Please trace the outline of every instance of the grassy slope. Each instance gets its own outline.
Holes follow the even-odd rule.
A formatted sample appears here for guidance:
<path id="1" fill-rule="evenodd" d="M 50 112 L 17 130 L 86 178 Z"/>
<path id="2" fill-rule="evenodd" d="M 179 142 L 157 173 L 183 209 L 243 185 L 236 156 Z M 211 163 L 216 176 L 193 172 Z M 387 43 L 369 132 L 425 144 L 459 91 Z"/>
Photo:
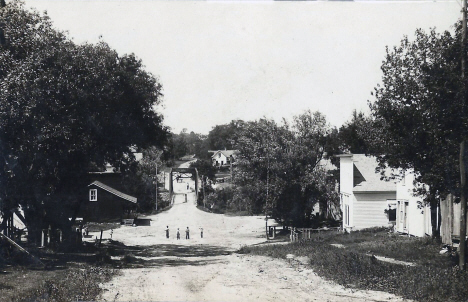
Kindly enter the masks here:
<path id="1" fill-rule="evenodd" d="M 297 256 L 308 256 L 310 260 L 310 265 L 319 275 L 343 285 L 363 289 L 381 290 L 419 301 L 466 301 L 468 294 L 468 273 L 459 271 L 450 255 L 439 255 L 440 245 L 436 242 L 427 238 L 411 238 L 399 236 L 395 234 L 380 230 L 361 231 L 350 234 L 316 234 L 312 240 L 285 245 L 271 245 L 255 247 L 244 247 L 240 252 L 264 255 L 285 259 L 287 254 L 293 254 Z M 367 254 L 391 257 L 399 260 L 415 262 L 416 266 L 407 266 L 383 262 L 377 260 Z M 344 245 L 344 248 L 338 248 L 329 244 L 336 243 Z"/>

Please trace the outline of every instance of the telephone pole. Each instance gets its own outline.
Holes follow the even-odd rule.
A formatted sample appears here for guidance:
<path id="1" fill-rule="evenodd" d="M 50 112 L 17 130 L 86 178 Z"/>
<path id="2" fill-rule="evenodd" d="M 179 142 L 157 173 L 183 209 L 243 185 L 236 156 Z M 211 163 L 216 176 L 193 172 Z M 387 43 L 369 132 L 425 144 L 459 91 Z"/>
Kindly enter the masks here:
<path id="1" fill-rule="evenodd" d="M 465 150 L 465 140 L 463 137 L 460 147 L 460 156 L 459 160 L 460 170 L 460 179 L 461 191 L 460 202 L 461 206 L 460 229 L 459 257 L 459 265 L 460 269 L 465 270 L 466 266 L 465 257 L 466 259 L 466 230 L 467 226 L 466 215 L 466 210 L 467 206 L 465 193 L 466 189 L 466 185 L 465 164 L 464 160 Z M 463 91 L 462 96 L 463 98 L 462 103 L 463 113 L 465 113 L 466 90 L 465 79 L 465 46 L 466 42 L 467 14 L 467 0 L 463 0 L 462 26 L 461 49 L 461 69 L 462 89 Z"/>
<path id="2" fill-rule="evenodd" d="M 156 204 L 155 208 L 157 212 L 158 208 L 158 196 L 157 198 L 158 190 L 158 171 L 157 162 L 156 165 L 156 170 L 155 181 L 156 179 L 155 184 L 156 182 L 155 188 L 156 186 L 155 190 L 155 194 L 156 192 L 155 197 Z"/>
<path id="3" fill-rule="evenodd" d="M 2 46 L 6 44 L 5 34 L 4 33 L 4 29 L 5 25 L 4 20 L 0 19 L 0 45 L 2 45 Z M 5 0 L 0 0 L 0 8 L 4 8 L 6 5 Z"/>

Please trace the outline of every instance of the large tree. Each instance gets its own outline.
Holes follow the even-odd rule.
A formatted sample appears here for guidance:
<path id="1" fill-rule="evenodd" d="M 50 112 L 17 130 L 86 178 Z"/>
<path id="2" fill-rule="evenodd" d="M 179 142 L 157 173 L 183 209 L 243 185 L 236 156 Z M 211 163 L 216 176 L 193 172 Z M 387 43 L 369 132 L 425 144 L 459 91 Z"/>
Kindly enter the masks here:
<path id="1" fill-rule="evenodd" d="M 50 224 L 60 225 L 67 222 L 79 205 L 90 165 L 102 166 L 107 162 L 117 167 L 130 164 L 133 159 L 132 151 L 134 147 L 146 147 L 163 143 L 167 133 L 162 124 L 162 116 L 154 110 L 161 101 L 161 86 L 153 76 L 144 70 L 142 63 L 132 55 L 120 56 L 105 43 L 77 45 L 62 33 L 54 29 L 47 16 L 25 10 L 21 2 L 11 2 L 0 12 L 0 16 L 5 22 L 6 45 L 0 47 L 0 146 L 1 150 L 0 165 L 0 196 L 5 210 L 19 205 L 23 207 L 30 232 L 33 237 L 36 230 Z"/>
<path id="2" fill-rule="evenodd" d="M 414 169 L 417 181 L 429 185 L 429 192 L 421 191 L 429 202 L 434 206 L 449 193 L 459 196 L 460 191 L 458 162 L 460 142 L 466 139 L 468 133 L 466 107 L 467 101 L 460 75 L 461 44 L 460 39 L 461 28 L 458 23 L 455 27 L 455 35 L 447 31 L 440 34 L 433 30 L 428 33 L 421 30 L 416 31 L 415 37 L 412 41 L 405 37 L 399 46 L 387 50 L 387 54 L 381 68 L 383 72 L 382 83 L 375 88 L 375 100 L 371 105 L 374 129 L 369 134 L 373 152 L 377 155 L 381 168 L 388 166 L 393 168 L 408 169 Z"/>
<path id="3" fill-rule="evenodd" d="M 236 148 L 236 142 L 237 138 L 243 129 L 246 123 L 241 120 L 232 120 L 229 124 L 217 125 L 210 131 L 206 139 L 207 143 L 207 147 L 211 150 L 231 150 Z"/>
<path id="4" fill-rule="evenodd" d="M 317 112 L 313 113 L 308 111 L 295 117 L 292 125 L 285 124 L 277 125 L 274 121 L 263 119 L 256 122 L 247 123 L 237 142 L 237 147 L 240 151 L 240 156 L 237 162 L 234 180 L 239 187 L 238 193 L 248 204 L 248 209 L 255 213 L 266 213 L 281 221 L 285 221 L 298 225 L 309 225 L 313 222 L 311 216 L 314 205 L 320 204 L 324 210 L 331 203 L 336 204 L 338 199 L 335 190 L 335 181 L 330 177 L 323 164 L 327 137 L 331 130 L 323 115 Z"/>

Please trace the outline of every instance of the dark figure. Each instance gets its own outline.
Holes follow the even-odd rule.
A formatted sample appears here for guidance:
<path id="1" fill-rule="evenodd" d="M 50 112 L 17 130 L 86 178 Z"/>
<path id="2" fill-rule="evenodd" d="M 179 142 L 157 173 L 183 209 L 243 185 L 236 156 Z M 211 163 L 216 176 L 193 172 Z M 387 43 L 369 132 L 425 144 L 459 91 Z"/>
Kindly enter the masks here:
<path id="1" fill-rule="evenodd" d="M 180 236 L 179 227 L 177 230 L 177 240 L 180 240 Z"/>
<path id="2" fill-rule="evenodd" d="M 187 190 L 189 190 L 189 184 L 187 184 Z"/>
<path id="3" fill-rule="evenodd" d="M 169 238 L 169 228 L 167 225 L 166 232 L 166 238 Z"/>
<path id="4" fill-rule="evenodd" d="M 201 239 L 202 237 L 203 239 L 203 228 L 200 228 Z"/>
<path id="5" fill-rule="evenodd" d="M 185 232 L 186 232 L 186 239 L 189 239 L 189 235 L 190 231 L 189 232 L 189 228 L 188 226 Z"/>

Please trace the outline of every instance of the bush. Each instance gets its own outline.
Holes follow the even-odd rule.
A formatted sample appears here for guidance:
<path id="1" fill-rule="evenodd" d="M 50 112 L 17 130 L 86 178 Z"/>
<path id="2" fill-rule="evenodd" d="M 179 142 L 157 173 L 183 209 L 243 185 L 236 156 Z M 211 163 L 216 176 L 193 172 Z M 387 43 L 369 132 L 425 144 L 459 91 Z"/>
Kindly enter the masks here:
<path id="1" fill-rule="evenodd" d="M 228 208 L 229 203 L 232 201 L 233 197 L 233 189 L 230 187 L 225 187 L 221 189 L 217 189 L 213 192 L 206 196 L 206 203 L 209 204 L 213 212 L 218 213 L 225 213 Z"/>

